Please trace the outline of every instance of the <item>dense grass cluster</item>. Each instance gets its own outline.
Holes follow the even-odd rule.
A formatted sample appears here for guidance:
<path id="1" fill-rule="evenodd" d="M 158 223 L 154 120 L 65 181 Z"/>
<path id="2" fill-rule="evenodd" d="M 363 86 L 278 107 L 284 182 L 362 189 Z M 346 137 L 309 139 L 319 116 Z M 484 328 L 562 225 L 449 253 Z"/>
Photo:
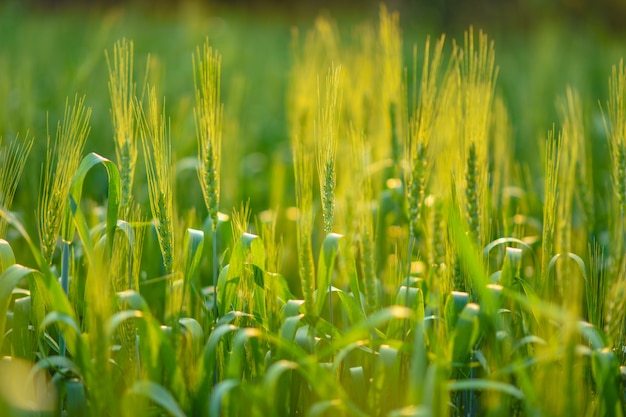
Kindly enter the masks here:
<path id="1" fill-rule="evenodd" d="M 360 25 L 345 40 L 332 20 L 320 17 L 304 35 L 294 30 L 286 101 L 293 174 L 277 159 L 266 210 L 254 213 L 247 203 L 225 208 L 220 192 L 233 180 L 222 175 L 238 145 L 224 132 L 236 130 L 226 118 L 221 96 L 222 56 L 207 40 L 190 53 L 195 136 L 179 138 L 154 73 L 140 74 L 135 65 L 134 42 L 122 38 L 106 50 L 114 154 L 107 157 L 85 150 L 92 114 L 83 97 L 67 98 L 63 117 L 49 134 L 38 189 L 19 191 L 36 194 L 37 209 L 11 206 L 34 141 L 30 135 L 0 141 L 0 392 L 0 415 L 420 416 L 441 415 L 468 416 L 611 416 L 624 414 L 626 365 L 626 271 L 624 215 L 626 208 L 626 70 L 622 63 L 607 71 L 609 96 L 601 105 L 611 167 L 612 192 L 598 202 L 593 173 L 598 170 L 581 97 L 573 85 L 557 101 L 559 128 L 545 126 L 542 175 L 531 175 L 525 164 L 515 161 L 512 118 L 497 87 L 498 70 L 494 44 L 483 32 L 469 28 L 461 40 L 431 39 L 413 48 L 412 65 L 406 65 L 399 16 L 382 7 L 377 24 Z M 101 175 L 107 195 L 102 205 L 84 196 L 84 185 L 94 174 Z M 197 153 L 180 155 L 171 150 L 176 141 L 197 143 Z M 537 180 L 543 184 L 541 197 L 530 191 Z M 198 202 L 183 205 L 178 197 L 182 194 Z"/>

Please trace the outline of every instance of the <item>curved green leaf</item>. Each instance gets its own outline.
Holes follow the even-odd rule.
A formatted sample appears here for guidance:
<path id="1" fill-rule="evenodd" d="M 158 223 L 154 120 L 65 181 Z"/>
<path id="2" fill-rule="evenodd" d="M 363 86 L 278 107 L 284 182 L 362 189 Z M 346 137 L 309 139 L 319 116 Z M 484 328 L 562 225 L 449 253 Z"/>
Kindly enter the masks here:
<path id="1" fill-rule="evenodd" d="M 377 415 L 385 415 L 392 409 L 401 406 L 402 389 L 398 376 L 400 373 L 400 356 L 398 350 L 387 345 L 381 345 L 377 356 L 374 375 L 372 385 L 374 397 L 374 410 Z"/>
<path id="2" fill-rule="evenodd" d="M 134 290 L 126 290 L 117 293 L 117 296 L 123 309 L 139 310 L 145 313 L 150 313 L 150 309 L 149 306 L 145 300 L 139 293 Z"/>
<path id="3" fill-rule="evenodd" d="M 452 291 L 447 297 L 444 307 L 445 315 L 445 319 L 446 329 L 449 335 L 452 332 L 457 322 L 459 316 L 461 312 L 469 302 L 469 294 L 465 292 Z"/>
<path id="4" fill-rule="evenodd" d="M 290 391 L 290 380 L 289 375 L 291 371 L 296 370 L 299 366 L 297 363 L 286 360 L 279 360 L 268 367 L 263 380 L 263 385 L 264 397 L 268 404 L 268 408 L 280 415 L 287 415 L 286 406 L 288 403 L 287 396 Z"/>
<path id="5" fill-rule="evenodd" d="M 395 306 L 391 306 L 374 313 L 365 320 L 356 324 L 348 331 L 340 337 L 333 341 L 329 346 L 322 349 L 318 352 L 318 357 L 321 360 L 350 345 L 360 340 L 370 338 L 372 332 L 377 330 L 382 326 L 395 319 L 411 319 L 415 314 L 409 309 L 405 307 Z"/>
<path id="6" fill-rule="evenodd" d="M 608 341 L 606 336 L 602 330 L 590 323 L 583 321 L 578 321 L 579 330 L 584 337 L 589 341 L 591 349 L 595 350 L 600 349 L 607 347 Z"/>
<path id="7" fill-rule="evenodd" d="M 12 265 L 15 264 L 15 256 L 13 251 L 9 243 L 5 239 L 0 239 L 0 274 Z"/>
<path id="8" fill-rule="evenodd" d="M 33 269 L 17 264 L 13 264 L 6 269 L 0 276 L 0 347 L 2 346 L 5 333 L 6 321 L 7 313 L 13 290 L 19 283 L 23 279 L 35 272 Z"/>
<path id="9" fill-rule="evenodd" d="M 332 279 L 332 275 L 334 270 L 335 262 L 339 249 L 340 241 L 343 236 L 336 233 L 329 233 L 324 239 L 319 257 L 317 272 L 317 278 L 315 302 L 315 309 L 314 311 L 316 316 L 320 315 L 326 299 L 331 291 Z M 328 307 L 332 313 L 332 299 Z M 332 315 L 330 318 L 332 324 Z"/>
<path id="10" fill-rule="evenodd" d="M 83 382 L 78 379 L 74 378 L 65 382 L 66 393 L 66 401 L 67 415 L 76 416 L 87 415 L 87 398 Z"/>
<path id="11" fill-rule="evenodd" d="M 597 389 L 597 396 L 600 402 L 600 410 L 599 415 L 604 416 L 624 416 L 623 399 L 623 392 L 620 388 L 620 384 L 614 383 L 621 377 L 619 365 L 614 353 L 611 349 L 606 348 L 595 350 L 592 355 L 591 362 L 592 373 Z"/>
<path id="12" fill-rule="evenodd" d="M 259 339 L 263 339 L 263 332 L 257 328 L 245 328 L 238 331 L 234 339 L 232 351 L 228 363 L 226 371 L 225 378 L 241 378 L 244 365 L 249 366 L 253 366 L 257 368 L 263 366 L 264 358 L 265 354 L 259 344 Z M 249 344 L 250 348 L 248 352 L 252 354 L 252 358 L 246 356 L 245 344 Z M 253 364 L 249 361 L 253 358 Z"/>
<path id="13" fill-rule="evenodd" d="M 35 355 L 36 333 L 31 323 L 33 314 L 32 307 L 32 299 L 30 295 L 15 299 L 13 307 L 13 324 L 12 347 L 15 356 L 24 358 L 30 360 L 35 360 Z M 13 294 L 17 293 L 14 289 Z"/>
<path id="14" fill-rule="evenodd" d="M 362 307 L 361 301 L 356 299 L 354 296 L 334 287 L 331 290 L 339 296 L 340 304 L 345 313 L 350 324 L 355 324 L 360 322 L 366 319 L 366 315 Z"/>
<path id="15" fill-rule="evenodd" d="M 564 254 L 557 254 L 552 257 L 548 265 L 548 273 L 551 277 L 555 272 L 556 262 L 563 256 L 564 256 L 574 261 L 577 265 L 585 282 L 589 281 L 584 260 L 579 256 L 574 253 L 569 252 Z"/>
<path id="16" fill-rule="evenodd" d="M 82 333 L 74 317 L 70 315 L 57 311 L 51 311 L 43 320 L 40 325 L 42 331 L 48 327 L 55 324 L 58 325 L 61 332 L 67 345 L 68 350 L 75 355 L 79 355 L 86 352 L 83 344 Z"/>
<path id="17" fill-rule="evenodd" d="M 37 372 L 40 372 L 44 370 L 48 371 L 49 370 L 61 371 L 65 374 L 70 373 L 74 375 L 82 377 L 82 373 L 80 368 L 69 358 L 65 356 L 49 356 L 37 361 L 30 373 L 29 378 L 34 378 Z"/>
<path id="18" fill-rule="evenodd" d="M 129 397 L 133 395 L 137 395 L 145 397 L 161 407 L 166 412 L 171 416 L 176 417 L 187 417 L 170 392 L 162 386 L 151 381 L 138 381 L 125 393 L 125 400 L 129 402 Z"/>
<path id="19" fill-rule="evenodd" d="M 453 363 L 463 363 L 465 362 L 479 335 L 479 322 L 480 306 L 473 303 L 468 303 L 459 316 L 451 339 L 452 345 L 452 355 L 451 359 Z"/>
<path id="20" fill-rule="evenodd" d="M 239 328 L 231 324 L 224 324 L 218 326 L 214 329 L 205 345 L 203 355 L 200 360 L 198 377 L 195 390 L 194 403 L 194 407 L 195 413 L 204 413 L 200 410 L 206 410 L 206 403 L 214 380 L 217 380 L 217 373 L 216 364 L 218 352 L 218 347 L 224 336 L 237 330 Z"/>
<path id="21" fill-rule="evenodd" d="M 532 257 L 535 266 L 539 265 L 535 252 L 531 246 L 522 240 L 516 238 L 510 237 L 504 237 L 495 240 L 486 245 L 483 249 L 483 257 L 488 258 L 491 251 L 499 246 L 503 245 L 507 245 L 513 243 L 519 245 L 526 253 L 530 253 Z"/>
<path id="22" fill-rule="evenodd" d="M 93 249 L 93 243 L 88 233 L 87 223 L 79 206 L 81 200 L 83 184 L 86 176 L 91 169 L 101 163 L 107 171 L 108 179 L 108 197 L 106 221 L 107 250 L 109 254 L 112 252 L 121 194 L 121 185 L 119 173 L 117 166 L 110 160 L 93 152 L 84 157 L 79 166 L 73 178 L 70 190 L 70 208 L 75 221 L 75 225 L 89 258 Z M 68 242 L 72 240 L 74 232 L 73 222 L 69 222 L 63 229 L 62 234 L 63 240 Z"/>
<path id="23" fill-rule="evenodd" d="M 179 323 L 186 333 L 190 338 L 194 347 L 194 351 L 199 352 L 202 348 L 204 341 L 204 332 L 201 325 L 198 322 L 198 321 L 192 318 L 187 317 L 179 319 Z"/>
<path id="24" fill-rule="evenodd" d="M 265 264 L 265 251 L 262 239 L 255 235 L 248 233 L 243 233 L 235 244 L 227 267 L 223 268 L 218 277 L 218 301 L 219 315 L 221 316 L 227 313 L 231 309 L 241 310 L 241 301 L 238 295 L 238 288 L 242 276 L 254 275 L 256 279 L 258 270 L 264 272 Z M 263 283 L 257 282 L 258 287 L 263 290 Z M 263 299 L 257 291 L 257 299 L 264 300 Z M 255 266 L 259 270 L 252 268 L 250 270 L 249 265 Z M 264 304 L 257 306 L 264 310 Z"/>
<path id="25" fill-rule="evenodd" d="M 33 241 L 19 220 L 12 214 L 0 208 L 0 216 L 17 230 L 26 242 L 37 264 L 39 271 L 31 276 L 33 280 L 30 286 L 34 304 L 33 313 L 35 322 L 39 322 L 43 320 L 46 306 L 50 310 L 55 310 L 74 317 L 74 311 L 70 303 L 59 282 L 41 253 L 38 246 Z M 37 302 L 40 296 L 43 302 Z M 40 294 L 43 290 L 44 294 Z"/>
<path id="26" fill-rule="evenodd" d="M 124 322 L 131 319 L 140 319 L 144 318 L 144 312 L 137 310 L 125 310 L 115 314 L 111 317 L 109 319 L 106 325 L 106 332 L 107 338 L 111 338 L 119 326 Z"/>
<path id="27" fill-rule="evenodd" d="M 235 380 L 231 379 L 220 382 L 216 385 L 211 395 L 209 403 L 209 416 L 215 417 L 219 417 L 222 415 L 221 410 L 222 404 L 225 396 L 235 389 L 241 387 L 241 380 Z"/>
<path id="28" fill-rule="evenodd" d="M 509 395 L 517 399 L 522 400 L 525 398 L 524 393 L 513 385 L 504 383 L 499 381 L 495 381 L 482 379 L 473 379 L 469 380 L 459 380 L 449 381 L 446 388 L 450 391 L 479 390 L 491 390 L 501 392 Z"/>

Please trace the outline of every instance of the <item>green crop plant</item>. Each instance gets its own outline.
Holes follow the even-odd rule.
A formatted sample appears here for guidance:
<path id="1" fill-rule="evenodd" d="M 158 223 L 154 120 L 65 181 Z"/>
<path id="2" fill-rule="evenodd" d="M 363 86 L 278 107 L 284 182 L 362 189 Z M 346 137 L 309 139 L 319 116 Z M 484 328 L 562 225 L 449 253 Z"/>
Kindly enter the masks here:
<path id="1" fill-rule="evenodd" d="M 145 38 L 114 41 L 100 73 L 109 90 L 68 101 L 54 138 L 45 134 L 46 154 L 37 160 L 37 129 L 21 140 L 2 123 L 0 135 L 16 139 L 0 147 L 0 415 L 188 416 L 623 416 L 626 403 L 624 215 L 626 194 L 626 72 L 620 63 L 610 73 L 602 133 L 590 127 L 588 97 L 574 83 L 556 94 L 555 125 L 524 127 L 538 132 L 541 155 L 528 162 L 516 152 L 520 118 L 499 85 L 503 77 L 494 42 L 481 31 L 467 30 L 459 43 L 442 36 L 405 50 L 410 35 L 400 30 L 400 15 L 383 7 L 376 23 L 365 23 L 348 32 L 329 17 L 318 18 L 309 31 L 293 30 L 291 66 L 283 64 L 285 115 L 267 115 L 268 123 L 285 124 L 283 136 L 264 143 L 233 144 L 256 129 L 245 107 L 265 104 L 262 94 L 250 98 L 230 83 L 235 49 L 226 36 L 205 37 L 203 21 L 192 14 L 174 49 L 189 54 L 184 72 L 170 78 L 166 69 L 183 65 L 164 56 L 151 58 L 143 94 L 136 93 L 134 60 L 147 54 Z M 604 172 L 592 136 L 607 135 L 609 169 Z M 29 159 L 41 174 L 41 185 L 32 192 Z M 87 152 L 108 134 L 107 152 Z M 170 102 L 168 82 L 186 91 Z M 610 196 L 602 195 L 598 176 L 612 184 Z M 259 199 L 251 184 L 259 184 L 272 198 Z M 157 92 L 157 86 L 167 92 L 168 108 Z M 103 118 L 111 130 L 99 131 Z M 252 92 L 267 86 L 253 82 Z M 36 211 L 27 205 L 37 199 Z"/>

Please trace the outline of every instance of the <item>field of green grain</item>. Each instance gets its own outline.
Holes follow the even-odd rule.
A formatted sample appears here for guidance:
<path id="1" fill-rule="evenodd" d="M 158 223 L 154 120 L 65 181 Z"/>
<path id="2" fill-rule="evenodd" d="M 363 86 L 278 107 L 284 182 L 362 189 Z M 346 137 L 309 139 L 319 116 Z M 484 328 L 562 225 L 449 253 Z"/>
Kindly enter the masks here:
<path id="1" fill-rule="evenodd" d="M 623 416 L 626 403 L 626 224 L 626 43 L 597 29 L 576 29 L 565 21 L 537 24 L 530 30 L 484 32 L 479 25 L 452 29 L 447 33 L 382 6 L 373 13 L 289 17 L 285 14 L 202 8 L 191 4 L 165 12 L 116 7 L 88 11 L 28 9 L 11 2 L 0 9 L 0 416 Z"/>

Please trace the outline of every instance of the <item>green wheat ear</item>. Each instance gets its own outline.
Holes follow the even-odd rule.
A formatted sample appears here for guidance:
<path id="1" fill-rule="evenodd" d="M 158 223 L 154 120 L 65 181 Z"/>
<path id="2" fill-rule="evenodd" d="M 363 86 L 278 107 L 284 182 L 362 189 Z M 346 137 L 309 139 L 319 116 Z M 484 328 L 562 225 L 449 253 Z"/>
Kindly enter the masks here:
<path id="1" fill-rule="evenodd" d="M 153 86 L 148 92 L 148 105 L 146 110 L 139 104 L 137 104 L 140 114 L 141 127 L 140 129 L 146 166 L 150 206 L 152 215 L 156 222 L 156 230 L 166 273 L 171 274 L 174 268 L 174 216 L 173 193 L 173 177 L 171 161 L 171 143 L 163 109 L 160 112 L 155 90 Z"/>
<path id="2" fill-rule="evenodd" d="M 33 144 L 33 140 L 26 135 L 25 139 L 21 140 L 17 136 L 14 140 L 7 144 L 2 144 L 2 137 L 0 137 L 0 208 L 6 211 L 10 211 L 17 187 Z M 4 218 L 0 218 L 0 239 L 6 237 L 7 229 L 7 224 Z"/>
<path id="3" fill-rule="evenodd" d="M 612 241 L 614 245 L 612 252 L 616 254 L 620 261 L 623 250 L 624 216 L 626 212 L 626 71 L 623 60 L 620 60 L 619 65 L 613 66 L 611 76 L 609 80 L 609 99 L 606 105 L 606 111 L 602 110 L 605 126 L 609 140 L 609 145 L 611 153 L 613 189 L 616 201 L 619 208 L 611 218 L 611 229 L 614 234 Z"/>
<path id="4" fill-rule="evenodd" d="M 193 59 L 196 105 L 194 113 L 198 146 L 198 174 L 206 207 L 212 222 L 213 231 L 217 228 L 220 193 L 220 172 L 223 106 L 220 100 L 221 56 L 209 44 L 207 39 L 202 49 L 198 48 Z"/>
<path id="5" fill-rule="evenodd" d="M 339 87 L 341 68 L 332 65 L 326 78 L 324 95 L 321 91 L 318 84 L 318 117 L 316 125 L 316 142 L 317 165 L 324 223 L 325 234 L 332 233 L 335 205 L 336 167 L 336 155 L 339 126 L 339 117 L 341 109 L 341 95 Z"/>
<path id="6" fill-rule="evenodd" d="M 111 115 L 114 132 L 115 151 L 120 172 L 121 185 L 120 217 L 127 221 L 130 211 L 135 169 L 138 152 L 137 145 L 137 133 L 136 113 L 134 109 L 136 97 L 136 86 L 133 80 L 133 57 L 134 47 L 133 42 L 124 39 L 115 43 L 113 51 L 113 57 L 112 62 L 107 51 L 105 53 L 109 74 L 109 80 L 108 85 L 111 103 Z"/>
<path id="7" fill-rule="evenodd" d="M 553 128 L 548 134 L 547 145 L 544 160 L 544 200 L 543 213 L 542 258 L 541 273 L 543 285 L 543 289 L 542 296 L 546 297 L 550 300 L 554 287 L 553 282 L 547 278 L 550 276 L 548 269 L 550 260 L 554 254 L 555 247 L 554 240 L 556 228 L 557 218 L 558 188 L 560 172 L 561 156 L 559 149 L 561 149 L 561 135 L 555 133 Z"/>
<path id="8" fill-rule="evenodd" d="M 465 193 L 466 203 L 466 214 L 470 233 L 477 242 L 480 242 L 480 226 L 479 187 L 479 175 L 478 160 L 475 142 L 471 142 L 468 151 L 465 173 L 466 181 Z"/>
<path id="9" fill-rule="evenodd" d="M 45 260 L 51 264 L 57 240 L 65 219 L 69 192 L 73 176 L 79 166 L 84 146 L 90 130 L 89 125 L 91 109 L 85 107 L 84 102 L 85 98 L 76 96 L 72 106 L 67 98 L 63 121 L 57 124 L 56 135 L 53 143 L 48 133 L 46 159 L 43 171 L 38 204 L 38 226 L 41 249 Z"/>

